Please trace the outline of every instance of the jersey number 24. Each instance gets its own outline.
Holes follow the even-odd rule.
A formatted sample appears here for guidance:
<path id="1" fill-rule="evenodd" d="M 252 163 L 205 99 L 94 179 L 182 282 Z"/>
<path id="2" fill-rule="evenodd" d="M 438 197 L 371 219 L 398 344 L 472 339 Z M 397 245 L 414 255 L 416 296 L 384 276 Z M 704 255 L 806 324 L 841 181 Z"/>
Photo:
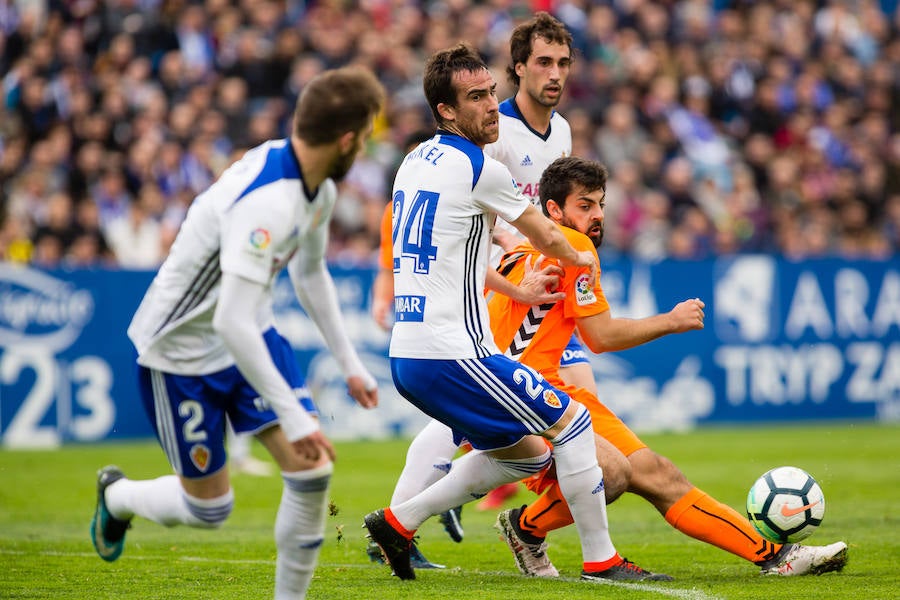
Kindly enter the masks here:
<path id="1" fill-rule="evenodd" d="M 397 191 L 392 198 L 392 218 L 393 272 L 400 272 L 401 258 L 413 258 L 414 273 L 429 274 L 431 263 L 437 258 L 437 247 L 432 244 L 432 230 L 439 194 L 434 192 L 418 190 L 407 209 L 404 191 Z"/>

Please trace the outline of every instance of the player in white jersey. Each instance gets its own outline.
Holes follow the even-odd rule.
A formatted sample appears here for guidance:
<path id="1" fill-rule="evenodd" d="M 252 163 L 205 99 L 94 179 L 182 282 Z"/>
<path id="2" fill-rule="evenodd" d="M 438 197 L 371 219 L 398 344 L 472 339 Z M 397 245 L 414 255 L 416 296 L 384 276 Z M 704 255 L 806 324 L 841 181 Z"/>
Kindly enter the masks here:
<path id="1" fill-rule="evenodd" d="M 425 66 L 424 91 L 439 127 L 436 136 L 409 154 L 399 170 L 394 184 L 392 229 L 396 308 L 390 354 L 393 381 L 405 399 L 452 429 L 457 442 L 466 439 L 476 450 L 454 461 L 450 473 L 411 499 L 365 515 L 365 526 L 400 579 L 416 578 L 409 561 L 412 536 L 425 519 L 468 501 L 489 490 L 545 468 L 551 457 L 542 435 L 552 442 L 557 474 L 581 536 L 584 574 L 604 571 L 622 562 L 608 535 L 602 475 L 596 460 L 590 417 L 585 408 L 548 383 L 533 370 L 499 353 L 488 325 L 483 288 L 488 267 L 491 231 L 496 215 L 514 224 L 544 255 L 559 259 L 562 265 L 581 266 L 596 277 L 597 257 L 592 251 L 576 252 L 557 227 L 520 194 L 506 167 L 483 153 L 483 146 L 498 139 L 498 109 L 493 78 L 481 58 L 463 43 L 433 55 Z"/>
<path id="2" fill-rule="evenodd" d="M 337 196 L 335 182 L 345 176 L 372 129 L 373 120 L 383 103 L 384 91 L 371 72 L 357 67 L 325 72 L 307 84 L 296 104 L 292 134 L 289 139 L 269 141 L 251 150 L 194 201 L 169 254 L 135 314 L 128 333 L 137 350 L 141 398 L 162 447 L 176 474 L 145 481 L 128 480 L 118 467 L 108 466 L 98 472 L 98 498 L 90 533 L 96 550 L 105 561 L 115 561 L 122 552 L 125 533 L 135 515 L 165 525 L 217 528 L 229 517 L 233 503 L 225 450 L 226 414 L 237 433 L 254 432 L 279 466 L 285 484 L 275 523 L 276 556 L 275 599 L 305 598 L 324 535 L 328 491 L 334 457 L 333 447 L 320 430 L 314 406 L 288 343 L 273 327 L 272 285 L 279 272 L 286 266 L 299 299 L 343 369 L 350 395 L 365 408 L 377 405 L 377 384 L 361 362 L 343 328 L 334 284 L 324 262 L 328 225 Z"/>
<path id="3" fill-rule="evenodd" d="M 545 12 L 539 12 L 531 19 L 518 25 L 511 34 L 510 43 L 511 64 L 507 68 L 508 79 L 517 89 L 516 94 L 499 104 L 499 139 L 485 146 L 484 152 L 504 164 L 510 171 L 524 196 L 540 209 L 539 182 L 544 169 L 556 159 L 571 154 L 572 143 L 570 125 L 555 109 L 564 91 L 573 59 L 571 35 L 561 22 Z M 446 428 L 430 424 L 414 438 L 407 462 L 395 488 L 395 497 L 403 498 L 412 496 L 444 472 L 434 465 L 442 465 L 457 451 Z M 596 394 L 593 372 L 584 349 L 574 335 L 561 363 L 560 376 L 568 383 Z M 521 242 L 522 236 L 514 227 L 499 219 L 494 229 L 491 265 L 497 267 L 503 253 Z M 519 487 L 516 482 L 493 489 L 477 506 L 485 510 L 499 508 L 505 500 L 515 494 Z"/>
<path id="4" fill-rule="evenodd" d="M 523 193 L 536 207 L 540 208 L 539 183 L 544 170 L 556 159 L 572 154 L 571 131 L 568 122 L 555 109 L 561 99 L 570 72 L 573 59 L 571 35 L 561 22 L 545 12 L 539 12 L 531 19 L 517 26 L 511 34 L 510 43 L 511 64 L 507 68 L 507 76 L 517 90 L 515 95 L 500 104 L 500 135 L 498 141 L 485 147 L 485 152 L 504 163 L 510 170 Z M 583 348 L 577 338 L 573 338 L 562 361 L 560 373 L 565 382 L 596 393 L 596 386 L 591 368 Z M 494 266 L 498 265 L 500 255 L 521 241 L 521 236 L 501 223 L 495 232 Z"/>

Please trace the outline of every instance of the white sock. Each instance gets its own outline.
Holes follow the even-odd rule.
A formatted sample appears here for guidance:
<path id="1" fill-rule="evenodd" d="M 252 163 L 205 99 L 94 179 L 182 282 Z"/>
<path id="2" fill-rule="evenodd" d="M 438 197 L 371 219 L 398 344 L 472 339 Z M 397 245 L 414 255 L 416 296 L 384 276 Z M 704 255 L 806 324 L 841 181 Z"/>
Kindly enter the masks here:
<path id="1" fill-rule="evenodd" d="M 334 464 L 329 463 L 314 469 L 292 473 L 282 473 L 285 484 L 275 523 L 275 536 L 277 551 L 275 586 L 275 600 L 299 600 L 304 598 L 313 574 L 324 537 L 330 480 Z"/>
<path id="2" fill-rule="evenodd" d="M 496 459 L 481 451 L 473 451 L 453 461 L 453 466 L 448 474 L 417 495 L 396 506 L 391 505 L 391 511 L 402 526 L 410 531 L 414 531 L 429 517 L 478 498 L 499 485 L 515 481 L 533 475 L 548 465 L 550 456 L 549 451 L 538 456 L 520 459 Z"/>
<path id="3" fill-rule="evenodd" d="M 390 505 L 395 505 L 403 502 L 419 493 L 444 476 L 449 472 L 453 458 L 458 448 L 454 442 L 451 428 L 433 418 L 416 436 L 411 443 L 407 452 L 405 465 L 395 486 Z"/>
<path id="4" fill-rule="evenodd" d="M 169 475 L 150 480 L 135 480 L 122 479 L 110 485 L 106 490 L 105 496 L 107 507 L 114 517 L 124 519 L 139 516 L 165 526 L 185 525 L 197 528 L 214 528 L 219 526 L 230 514 L 234 499 L 233 490 L 221 497 L 205 500 L 192 497 L 185 492 L 178 477 L 174 475 Z"/>
<path id="5" fill-rule="evenodd" d="M 597 463 L 593 432 L 589 412 L 580 404 L 577 414 L 561 433 L 552 441 L 554 445 L 553 453 L 560 488 L 572 514 L 580 537 L 584 563 L 608 561 L 617 554 L 609 535 L 602 471 Z"/>

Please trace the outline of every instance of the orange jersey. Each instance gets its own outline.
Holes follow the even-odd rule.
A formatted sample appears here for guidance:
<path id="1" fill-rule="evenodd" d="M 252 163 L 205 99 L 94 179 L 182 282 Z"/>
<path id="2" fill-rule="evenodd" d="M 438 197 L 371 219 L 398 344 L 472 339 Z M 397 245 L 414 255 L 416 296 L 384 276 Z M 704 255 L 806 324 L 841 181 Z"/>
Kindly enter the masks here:
<path id="1" fill-rule="evenodd" d="M 576 327 L 576 319 L 602 313 L 610 309 L 601 287 L 599 273 L 592 288 L 588 285 L 589 269 L 569 267 L 564 270 L 564 276 L 560 282 L 559 290 L 566 293 L 566 298 L 556 303 L 532 306 L 515 301 L 501 294 L 494 294 L 488 303 L 491 326 L 495 342 L 501 351 L 538 371 L 546 377 L 557 379 L 560 359 Z M 530 259 L 532 266 L 541 253 L 526 241 L 503 256 L 498 271 L 517 286 L 524 279 L 526 263 Z M 593 244 L 587 236 L 571 228 L 560 226 L 561 230 L 575 250 L 594 250 Z"/>
<path id="2" fill-rule="evenodd" d="M 378 258 L 378 264 L 381 269 L 393 271 L 392 244 L 392 203 L 388 202 L 385 206 L 380 224 L 380 242 Z"/>

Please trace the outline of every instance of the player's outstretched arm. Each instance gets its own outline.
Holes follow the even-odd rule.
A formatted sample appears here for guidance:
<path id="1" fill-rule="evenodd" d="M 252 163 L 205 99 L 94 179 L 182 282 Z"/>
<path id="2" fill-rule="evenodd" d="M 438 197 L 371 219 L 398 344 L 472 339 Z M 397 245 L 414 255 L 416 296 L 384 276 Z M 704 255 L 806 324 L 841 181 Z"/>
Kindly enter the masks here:
<path id="1" fill-rule="evenodd" d="M 595 353 L 624 350 L 656 339 L 665 335 L 704 328 L 704 304 L 698 297 L 678 303 L 670 312 L 640 319 L 613 318 L 609 311 L 587 317 L 577 318 L 578 330 L 587 346 Z"/>

